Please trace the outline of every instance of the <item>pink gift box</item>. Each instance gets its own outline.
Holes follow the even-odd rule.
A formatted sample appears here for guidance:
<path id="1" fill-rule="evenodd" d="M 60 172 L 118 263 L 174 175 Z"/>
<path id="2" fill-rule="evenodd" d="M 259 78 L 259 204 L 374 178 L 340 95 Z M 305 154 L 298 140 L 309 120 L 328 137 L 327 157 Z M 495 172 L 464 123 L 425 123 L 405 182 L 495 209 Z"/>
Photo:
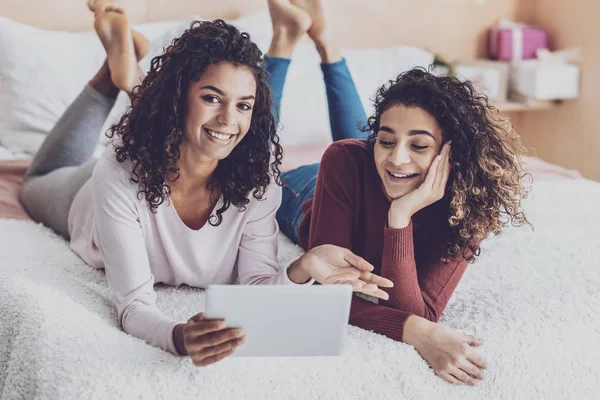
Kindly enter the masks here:
<path id="1" fill-rule="evenodd" d="M 548 48 L 548 37 L 547 32 L 540 28 L 531 26 L 527 26 L 520 24 L 513 23 L 508 25 L 506 24 L 501 24 L 491 29 L 489 39 L 489 50 L 490 58 L 506 61 L 517 61 L 536 58 L 536 51 L 541 48 Z"/>

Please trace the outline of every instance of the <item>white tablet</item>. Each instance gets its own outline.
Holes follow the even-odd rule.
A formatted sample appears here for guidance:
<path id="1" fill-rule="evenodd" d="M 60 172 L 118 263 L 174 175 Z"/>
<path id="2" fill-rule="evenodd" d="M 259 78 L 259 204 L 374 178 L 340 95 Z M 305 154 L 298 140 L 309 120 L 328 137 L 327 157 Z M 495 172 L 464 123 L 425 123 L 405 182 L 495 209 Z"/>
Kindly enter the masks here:
<path id="1" fill-rule="evenodd" d="M 346 337 L 352 294 L 351 285 L 323 285 L 301 286 L 277 285 L 211 285 L 206 290 L 206 307 L 205 314 L 207 318 L 225 318 L 228 327 L 241 327 L 245 334 L 245 343 L 237 348 L 232 356 L 256 356 L 263 357 L 286 356 L 337 356 L 342 354 Z"/>

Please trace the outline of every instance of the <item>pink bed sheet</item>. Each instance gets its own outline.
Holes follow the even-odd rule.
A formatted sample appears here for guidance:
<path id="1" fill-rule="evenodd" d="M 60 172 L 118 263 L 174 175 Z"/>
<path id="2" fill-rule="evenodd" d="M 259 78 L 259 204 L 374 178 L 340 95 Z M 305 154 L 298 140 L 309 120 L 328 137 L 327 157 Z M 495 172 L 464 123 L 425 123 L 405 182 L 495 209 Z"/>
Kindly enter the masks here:
<path id="1" fill-rule="evenodd" d="M 4 218 L 24 220 L 29 220 L 31 219 L 18 200 L 19 189 L 22 183 L 25 174 L 30 164 L 30 160 L 5 160 L 0 162 L 0 218 Z"/>

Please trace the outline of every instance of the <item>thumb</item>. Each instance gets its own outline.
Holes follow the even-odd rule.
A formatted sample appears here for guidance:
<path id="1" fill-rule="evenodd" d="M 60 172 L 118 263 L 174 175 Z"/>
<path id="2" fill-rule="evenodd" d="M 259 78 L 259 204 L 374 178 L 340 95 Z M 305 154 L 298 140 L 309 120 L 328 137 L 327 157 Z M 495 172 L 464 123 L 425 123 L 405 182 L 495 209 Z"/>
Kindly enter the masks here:
<path id="1" fill-rule="evenodd" d="M 199 313 L 192 317 L 188 320 L 188 324 L 190 322 L 194 322 L 196 323 L 200 322 L 205 319 L 205 314 L 202 312 Z"/>

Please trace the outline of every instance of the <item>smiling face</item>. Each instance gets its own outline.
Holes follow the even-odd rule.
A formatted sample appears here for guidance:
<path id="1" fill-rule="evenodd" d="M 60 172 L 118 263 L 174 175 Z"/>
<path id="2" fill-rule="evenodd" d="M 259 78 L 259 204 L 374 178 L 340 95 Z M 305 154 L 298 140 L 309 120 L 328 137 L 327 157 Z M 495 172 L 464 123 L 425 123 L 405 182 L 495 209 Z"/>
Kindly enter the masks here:
<path id="1" fill-rule="evenodd" d="M 434 117 L 424 110 L 418 107 L 409 107 L 399 104 L 390 107 L 382 113 L 374 149 L 375 164 L 387 197 L 391 200 L 399 198 L 416 189 L 424 181 L 430 166 L 435 157 L 439 154 L 442 146 L 442 131 Z"/>
<path id="2" fill-rule="evenodd" d="M 198 81 L 192 82 L 188 90 L 187 99 L 186 119 L 184 127 L 184 135 L 180 150 L 181 154 L 196 160 L 200 159 L 204 161 L 217 161 L 226 158 L 247 133 L 250 127 L 257 86 L 253 73 L 249 68 L 242 66 L 236 66 L 226 61 L 208 66 Z"/>

